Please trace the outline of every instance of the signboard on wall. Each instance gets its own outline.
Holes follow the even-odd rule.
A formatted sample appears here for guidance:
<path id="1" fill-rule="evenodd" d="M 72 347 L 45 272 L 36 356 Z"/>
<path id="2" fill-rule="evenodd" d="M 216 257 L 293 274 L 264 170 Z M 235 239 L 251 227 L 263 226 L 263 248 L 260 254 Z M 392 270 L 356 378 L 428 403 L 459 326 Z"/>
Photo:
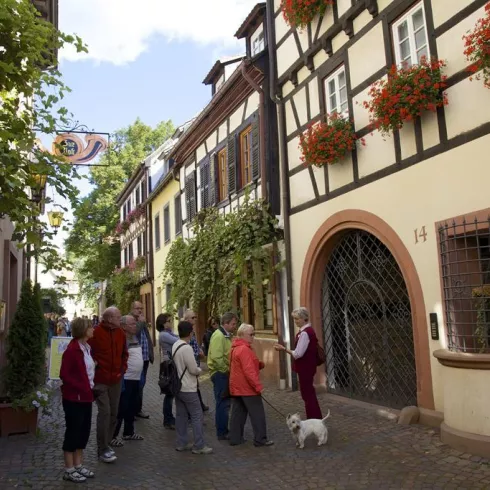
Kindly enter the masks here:
<path id="1" fill-rule="evenodd" d="M 60 372 L 62 356 L 68 345 L 72 339 L 72 337 L 52 337 L 51 342 L 50 354 L 49 363 L 49 371 L 48 375 L 49 379 L 54 380 L 60 380 Z"/>
<path id="2" fill-rule="evenodd" d="M 100 134 L 90 133 L 85 134 L 84 142 L 78 134 L 69 132 L 67 133 L 59 134 L 54 141 L 52 151 L 55 155 L 64 157 L 65 159 L 74 164 L 82 164 L 87 163 L 92 160 L 101 152 L 106 150 L 108 146 L 107 139 Z"/>

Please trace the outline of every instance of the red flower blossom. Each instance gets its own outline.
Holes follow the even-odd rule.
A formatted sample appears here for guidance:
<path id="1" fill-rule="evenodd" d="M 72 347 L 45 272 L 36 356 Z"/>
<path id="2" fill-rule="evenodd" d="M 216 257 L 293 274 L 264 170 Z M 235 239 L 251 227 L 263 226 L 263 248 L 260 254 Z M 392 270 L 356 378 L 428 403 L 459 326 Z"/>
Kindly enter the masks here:
<path id="1" fill-rule="evenodd" d="M 423 58 L 419 64 L 406 68 L 398 68 L 393 65 L 388 74 L 388 78 L 377 81 L 370 88 L 369 92 L 370 100 L 363 102 L 363 106 L 369 111 L 371 125 L 382 133 L 387 134 L 401 128 L 406 121 L 411 121 L 426 111 L 434 111 L 448 103 L 446 94 L 441 91 L 445 88 L 446 76 L 442 75 L 441 69 L 445 66 L 445 62 L 441 60 L 433 60 L 429 62 Z"/>
<path id="2" fill-rule="evenodd" d="M 320 122 L 310 125 L 306 132 L 300 136 L 300 148 L 302 152 L 302 162 L 306 165 L 314 165 L 318 167 L 322 167 L 326 164 L 333 164 L 341 160 L 346 154 L 354 149 L 357 140 L 352 123 L 347 119 L 345 119 L 335 113 L 327 117 L 327 122 Z M 365 141 L 362 139 L 360 144 L 365 145 Z"/>
<path id="3" fill-rule="evenodd" d="M 467 60 L 472 64 L 468 67 L 468 71 L 476 74 L 474 78 L 479 79 L 483 78 L 484 84 L 487 88 L 490 88 L 490 2 L 485 5 L 485 16 L 478 20 L 473 30 L 463 37 L 465 44 L 465 48 L 464 53 Z"/>
<path id="4" fill-rule="evenodd" d="M 332 5 L 334 0 L 281 0 L 281 7 L 284 19 L 285 19 L 286 23 L 292 27 L 303 28 L 307 26 L 313 19 L 317 15 L 323 15 L 328 5 Z"/>

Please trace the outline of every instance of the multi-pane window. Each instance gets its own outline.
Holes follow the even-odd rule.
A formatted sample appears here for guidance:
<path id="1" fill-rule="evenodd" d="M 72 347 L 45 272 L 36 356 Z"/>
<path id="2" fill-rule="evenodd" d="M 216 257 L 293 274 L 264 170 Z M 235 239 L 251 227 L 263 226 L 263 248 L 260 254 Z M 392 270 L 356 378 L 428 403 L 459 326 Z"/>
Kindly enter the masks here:
<path id="1" fill-rule="evenodd" d="M 260 52 L 264 50 L 265 42 L 263 28 L 256 36 L 252 36 L 252 56 L 254 56 Z"/>
<path id="2" fill-rule="evenodd" d="M 155 245 L 155 249 L 158 250 L 159 249 L 161 245 L 160 236 L 160 225 L 159 214 L 157 214 L 154 219 L 154 227 Z"/>
<path id="3" fill-rule="evenodd" d="M 143 255 L 143 236 L 141 235 L 140 234 L 137 238 L 137 256 L 139 257 Z"/>
<path id="4" fill-rule="evenodd" d="M 171 235 L 170 228 L 170 208 L 168 204 L 164 207 L 163 214 L 164 234 L 164 243 L 168 243 L 169 242 L 171 237 L 169 236 Z"/>
<path id="5" fill-rule="evenodd" d="M 251 153 L 251 139 L 252 137 L 251 126 L 250 126 L 240 134 L 240 155 L 242 186 L 249 184 L 252 180 Z"/>
<path id="6" fill-rule="evenodd" d="M 137 207 L 141 202 L 141 187 L 139 186 L 137 186 L 135 190 L 135 203 Z"/>
<path id="7" fill-rule="evenodd" d="M 224 147 L 218 154 L 218 184 L 219 200 L 220 202 L 226 199 L 228 191 L 228 182 L 227 163 L 227 151 Z"/>
<path id="8" fill-rule="evenodd" d="M 344 116 L 348 116 L 348 100 L 346 79 L 345 68 L 342 66 L 341 68 L 325 79 L 325 87 L 327 114 L 338 113 Z"/>
<path id="9" fill-rule="evenodd" d="M 176 197 L 175 198 L 174 202 L 175 220 L 175 234 L 178 235 L 182 232 L 182 218 L 181 203 L 181 199 L 180 195 Z"/>
<path id="10" fill-rule="evenodd" d="M 423 4 L 419 3 L 409 11 L 393 25 L 393 36 L 395 51 L 395 57 L 397 65 L 409 67 L 420 62 L 422 57 L 429 59 L 430 56 L 428 42 L 427 29 L 425 21 L 425 14 Z"/>

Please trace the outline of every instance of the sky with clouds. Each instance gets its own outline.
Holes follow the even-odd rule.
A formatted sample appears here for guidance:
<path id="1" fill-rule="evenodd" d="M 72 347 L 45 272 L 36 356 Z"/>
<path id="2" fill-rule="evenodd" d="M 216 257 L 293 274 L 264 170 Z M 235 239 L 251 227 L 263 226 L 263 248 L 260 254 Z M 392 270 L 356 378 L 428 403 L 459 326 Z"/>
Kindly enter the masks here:
<path id="1" fill-rule="evenodd" d="M 109 133 L 131 124 L 139 117 L 144 123 L 154 126 L 160 121 L 171 119 L 177 126 L 196 115 L 211 99 L 211 87 L 202 85 L 202 81 L 216 60 L 223 56 L 243 54 L 245 50 L 244 41 L 237 41 L 234 34 L 258 1 L 250 0 L 59 0 L 59 29 L 65 33 L 79 35 L 88 46 L 89 54 L 78 54 L 72 50 L 61 50 L 60 55 L 60 68 L 65 82 L 73 91 L 65 98 L 64 105 L 74 114 L 74 118 L 92 130 Z M 79 186 L 82 196 L 91 191 L 88 182 L 84 181 Z M 47 146 L 51 143 L 43 138 L 43 143 Z"/>

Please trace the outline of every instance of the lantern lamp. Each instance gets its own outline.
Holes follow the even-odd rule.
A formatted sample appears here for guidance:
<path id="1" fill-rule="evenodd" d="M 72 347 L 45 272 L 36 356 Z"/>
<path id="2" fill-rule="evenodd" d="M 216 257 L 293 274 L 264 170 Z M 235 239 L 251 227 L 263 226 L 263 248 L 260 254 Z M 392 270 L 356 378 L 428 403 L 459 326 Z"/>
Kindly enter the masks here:
<path id="1" fill-rule="evenodd" d="M 63 219 L 63 215 L 65 214 L 61 211 L 50 211 L 46 214 L 48 214 L 49 223 L 56 233 L 58 228 L 61 226 Z"/>
<path id="2" fill-rule="evenodd" d="M 47 176 L 42 174 L 35 174 L 33 175 L 35 182 L 35 186 L 31 188 L 32 194 L 32 200 L 35 202 L 40 202 L 42 196 L 42 192 L 46 186 L 47 178 Z"/>

